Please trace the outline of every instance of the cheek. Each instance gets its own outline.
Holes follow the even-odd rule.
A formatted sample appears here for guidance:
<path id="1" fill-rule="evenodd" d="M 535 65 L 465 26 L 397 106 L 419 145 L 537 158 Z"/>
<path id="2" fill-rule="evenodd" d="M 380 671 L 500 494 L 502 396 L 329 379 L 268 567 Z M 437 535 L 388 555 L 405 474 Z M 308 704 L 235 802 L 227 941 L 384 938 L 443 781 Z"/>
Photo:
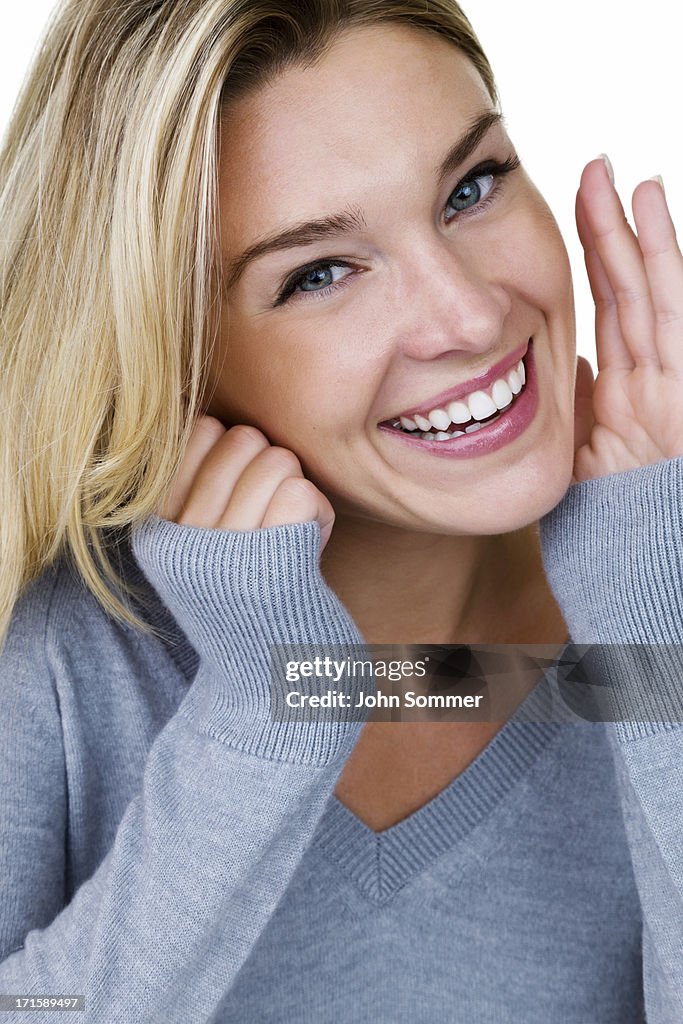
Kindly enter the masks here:
<path id="1" fill-rule="evenodd" d="M 565 322 L 568 328 L 573 328 L 573 295 L 570 262 L 560 231 L 547 205 L 540 199 L 532 208 L 522 228 L 520 245 L 516 255 L 519 275 L 523 278 L 522 291 L 545 315 L 552 322 Z"/>
<path id="2" fill-rule="evenodd" d="M 219 333 L 209 372 L 211 401 L 210 412 L 215 411 L 227 426 L 242 423 L 256 426 L 270 437 L 270 425 L 284 417 L 293 404 L 285 402 L 285 397 L 297 380 L 290 364 L 279 358 L 280 349 L 276 338 L 252 325 L 246 323 L 230 309 L 223 307 Z"/>
<path id="3" fill-rule="evenodd" d="M 307 453 L 329 444 L 330 439 L 343 439 L 358 422 L 361 389 L 358 385 L 358 354 L 343 346 L 338 333 L 319 337 L 319 331 L 298 323 L 297 328 L 264 326 L 260 327 L 245 323 L 235 316 L 225 315 L 223 321 L 231 326 L 221 330 L 210 377 L 216 384 L 212 408 L 226 424 L 248 423 L 261 429 L 271 442 L 291 449 L 305 461 Z"/>

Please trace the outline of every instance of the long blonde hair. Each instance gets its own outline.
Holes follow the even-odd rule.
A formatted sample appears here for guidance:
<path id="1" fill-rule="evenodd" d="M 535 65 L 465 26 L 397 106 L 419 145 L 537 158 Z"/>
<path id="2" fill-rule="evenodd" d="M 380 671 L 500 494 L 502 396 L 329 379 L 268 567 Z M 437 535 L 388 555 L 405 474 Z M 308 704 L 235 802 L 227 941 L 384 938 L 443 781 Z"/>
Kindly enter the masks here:
<path id="1" fill-rule="evenodd" d="M 356 25 L 395 21 L 438 33 L 453 42 L 477 67 L 494 102 L 498 99 L 491 69 L 471 26 L 455 0 L 66 0 L 55 11 L 21 92 L 0 155 L 0 406 L 3 420 L 0 444 L 0 648 L 16 602 L 26 585 L 66 552 L 87 586 L 108 612 L 143 630 L 149 630 L 105 584 L 131 592 L 107 558 L 107 532 L 134 525 L 155 511 L 178 466 L 205 398 L 207 370 L 217 335 L 220 283 L 217 202 L 218 139 L 223 105 L 291 66 L 315 60 L 340 30 Z"/>

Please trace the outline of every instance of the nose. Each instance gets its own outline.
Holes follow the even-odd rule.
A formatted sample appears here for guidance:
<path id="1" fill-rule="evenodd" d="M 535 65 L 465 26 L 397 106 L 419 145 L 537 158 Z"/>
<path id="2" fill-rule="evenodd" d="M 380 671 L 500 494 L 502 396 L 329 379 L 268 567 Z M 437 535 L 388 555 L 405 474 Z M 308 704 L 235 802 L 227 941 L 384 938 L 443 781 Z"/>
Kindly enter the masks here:
<path id="1" fill-rule="evenodd" d="M 412 250 L 401 278 L 403 285 L 401 291 L 399 333 L 403 352 L 410 357 L 423 360 L 455 353 L 485 354 L 498 346 L 504 324 L 512 308 L 511 294 L 503 282 L 495 278 L 495 254 L 471 253 L 438 236 Z"/>

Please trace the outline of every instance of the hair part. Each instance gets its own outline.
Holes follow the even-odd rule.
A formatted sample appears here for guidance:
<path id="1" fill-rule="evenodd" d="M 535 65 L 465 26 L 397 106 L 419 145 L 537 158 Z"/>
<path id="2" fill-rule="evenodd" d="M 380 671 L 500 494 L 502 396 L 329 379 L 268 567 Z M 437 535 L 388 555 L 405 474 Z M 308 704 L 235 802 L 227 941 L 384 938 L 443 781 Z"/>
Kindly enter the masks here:
<path id="1" fill-rule="evenodd" d="M 208 369 L 218 333 L 221 263 L 217 224 L 218 143 L 222 109 L 235 98 L 266 83 L 290 67 L 314 64 L 344 29 L 395 22 L 440 34 L 468 57 L 481 76 L 495 106 L 499 102 L 492 71 L 471 26 L 455 0 L 67 0 L 54 12 L 21 92 L 0 152 L 0 335 L 0 404 L 5 416 L 0 451 L 0 567 L 0 649 L 16 602 L 27 585 L 64 555 L 108 613 L 146 632 L 155 632 L 132 612 L 127 599 L 136 591 L 115 572 L 108 555 L 119 534 L 155 511 L 182 461 L 194 424 L 205 406 Z"/>

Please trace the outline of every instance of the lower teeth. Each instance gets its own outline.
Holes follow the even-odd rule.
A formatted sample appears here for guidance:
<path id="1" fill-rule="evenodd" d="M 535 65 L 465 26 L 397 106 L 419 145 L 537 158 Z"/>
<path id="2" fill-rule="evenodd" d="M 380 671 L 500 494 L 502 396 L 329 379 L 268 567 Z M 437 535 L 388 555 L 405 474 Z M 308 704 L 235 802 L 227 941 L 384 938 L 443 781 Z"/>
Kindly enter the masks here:
<path id="1" fill-rule="evenodd" d="M 465 427 L 464 430 L 458 430 L 450 432 L 441 431 L 435 432 L 405 431 L 398 423 L 398 429 L 409 436 L 418 437 L 425 440 L 434 440 L 443 441 L 450 440 L 470 434 L 496 422 L 501 417 L 502 413 L 508 411 L 513 403 L 512 403 L 491 418 L 484 421 L 476 421 Z"/>

